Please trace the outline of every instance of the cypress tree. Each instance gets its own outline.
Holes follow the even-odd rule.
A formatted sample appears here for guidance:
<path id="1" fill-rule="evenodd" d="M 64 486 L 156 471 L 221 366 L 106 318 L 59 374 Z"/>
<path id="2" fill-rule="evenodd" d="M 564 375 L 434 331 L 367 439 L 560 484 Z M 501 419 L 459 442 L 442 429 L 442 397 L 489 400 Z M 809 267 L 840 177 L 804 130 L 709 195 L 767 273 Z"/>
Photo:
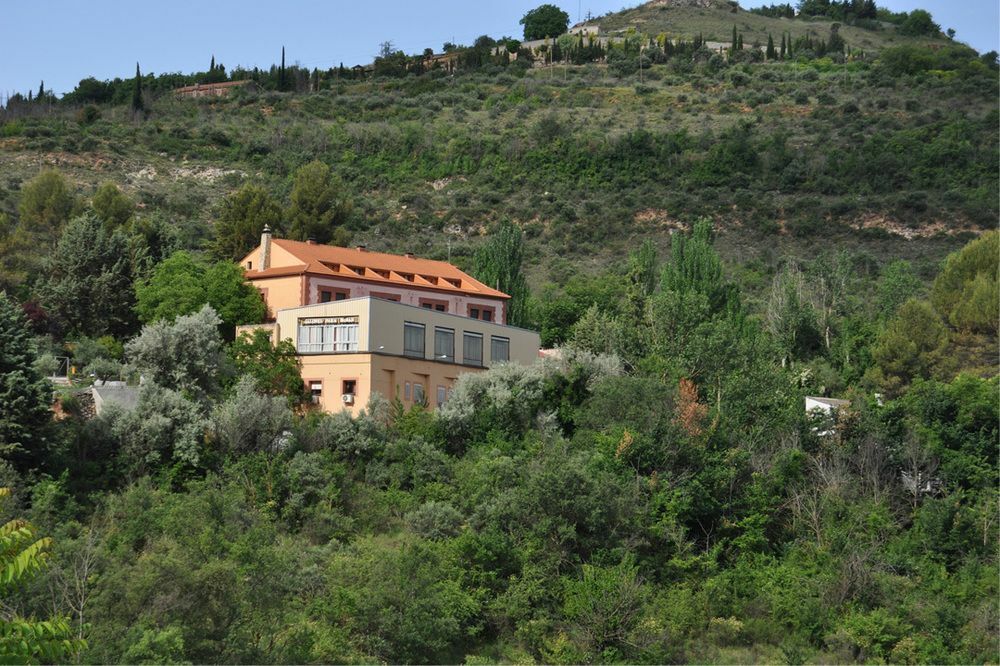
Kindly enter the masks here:
<path id="1" fill-rule="evenodd" d="M 738 36 L 737 32 L 737 28 L 734 23 L 732 33 L 732 37 L 731 50 L 734 51 L 737 49 Z"/>
<path id="2" fill-rule="evenodd" d="M 741 33 L 738 35 L 737 50 L 742 51 L 744 50 L 744 46 L 743 37 Z"/>
<path id="3" fill-rule="evenodd" d="M 209 74 L 211 74 L 215 72 L 216 66 L 215 62 L 214 53 L 211 58 L 211 60 L 209 70 Z"/>
<path id="4" fill-rule="evenodd" d="M 766 53 L 766 59 L 770 61 L 775 59 L 776 55 L 773 38 L 769 33 L 767 42 Z"/>
<path id="5" fill-rule="evenodd" d="M 784 60 L 786 56 L 786 40 L 784 32 L 781 37 L 780 52 L 780 59 Z"/>
<path id="6" fill-rule="evenodd" d="M 41 81 L 37 97 L 37 101 L 40 102 L 44 101 L 45 94 L 44 81 Z"/>
<path id="7" fill-rule="evenodd" d="M 286 85 L 285 76 L 285 48 L 282 46 L 281 63 L 279 70 L 279 76 L 278 87 L 279 91 L 284 91 Z"/>
<path id="8" fill-rule="evenodd" d="M 133 112 L 137 112 L 143 110 L 144 107 L 142 95 L 142 88 L 141 75 L 139 65 L 137 61 L 136 68 L 136 74 L 134 84 L 131 106 Z"/>

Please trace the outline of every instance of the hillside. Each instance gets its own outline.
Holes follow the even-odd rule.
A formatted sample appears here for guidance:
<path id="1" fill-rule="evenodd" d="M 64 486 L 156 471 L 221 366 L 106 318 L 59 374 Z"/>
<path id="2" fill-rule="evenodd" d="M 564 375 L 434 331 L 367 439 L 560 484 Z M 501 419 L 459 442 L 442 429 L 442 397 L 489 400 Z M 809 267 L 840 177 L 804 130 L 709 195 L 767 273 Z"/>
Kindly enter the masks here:
<path id="1" fill-rule="evenodd" d="M 805 37 L 816 39 L 827 39 L 834 21 L 825 17 L 775 18 L 753 13 L 724 0 L 652 0 L 638 6 L 595 19 L 589 23 L 599 25 L 602 32 L 612 34 L 632 28 L 650 35 L 664 33 L 673 38 L 691 39 L 700 34 L 706 41 L 730 43 L 733 26 L 744 35 L 745 44 L 766 45 L 769 34 L 777 42 L 782 34 L 789 34 L 794 39 Z M 841 24 L 839 28 L 840 35 L 853 50 L 875 53 L 886 48 L 903 45 L 941 47 L 948 43 L 943 37 L 912 37 L 901 34 L 897 26 L 883 22 L 878 22 L 879 29 L 875 30 Z"/>
<path id="2" fill-rule="evenodd" d="M 638 238 L 666 239 L 670 231 L 704 214 L 714 218 L 723 236 L 731 234 L 743 260 L 775 244 L 879 246 L 878 255 L 920 255 L 925 247 L 936 256 L 958 244 L 951 235 L 993 225 L 997 214 L 995 81 L 991 75 L 894 75 L 878 64 L 821 62 L 748 65 L 711 71 L 704 66 L 653 65 L 640 86 L 636 75 L 619 76 L 599 66 L 538 68 L 520 78 L 500 70 L 449 78 L 436 73 L 401 80 L 335 81 L 316 94 L 262 93 L 208 101 L 155 98 L 145 122 L 133 122 L 123 107 L 104 107 L 92 123 L 77 122 L 78 110 L 60 108 L 7 121 L 0 150 L 0 208 L 15 218 L 19 186 L 44 168 L 55 167 L 67 175 L 84 198 L 103 180 L 116 182 L 139 203 L 139 214 L 167 216 L 193 247 L 208 236 L 221 199 L 244 182 L 263 183 L 280 198 L 287 196 L 293 171 L 313 158 L 328 162 L 345 181 L 356 206 L 348 227 L 358 240 L 379 248 L 447 256 L 447 244 L 460 262 L 491 223 L 509 217 L 528 232 L 535 284 L 545 281 L 556 255 L 589 271 L 604 264 Z"/>
<path id="3" fill-rule="evenodd" d="M 953 43 L 851 52 L 820 32 L 792 54 L 722 48 L 631 33 L 597 46 L 562 37 L 555 66 L 531 66 L 536 53 L 502 53 L 488 37 L 448 55 L 457 72 L 426 66 L 423 54 L 385 53 L 369 68 L 224 70 L 101 81 L 86 79 L 66 98 L 15 96 L 0 114 L 0 524 L 7 524 L 0 555 L 0 660 L 21 663 L 391 664 L 998 663 L 998 538 L 1000 335 L 999 129 L 997 60 Z M 510 296 L 501 322 L 476 284 L 407 260 L 275 240 L 241 263 L 267 227 L 278 237 L 447 259 Z M 686 8 L 731 32 L 710 0 L 672 0 L 663 15 Z M 358 285 L 377 283 L 401 301 L 357 308 Z M 225 80 L 229 96 L 181 98 L 176 87 Z M 298 277 L 314 271 L 352 278 L 340 288 Z M 268 305 L 299 304 L 268 326 Z"/>

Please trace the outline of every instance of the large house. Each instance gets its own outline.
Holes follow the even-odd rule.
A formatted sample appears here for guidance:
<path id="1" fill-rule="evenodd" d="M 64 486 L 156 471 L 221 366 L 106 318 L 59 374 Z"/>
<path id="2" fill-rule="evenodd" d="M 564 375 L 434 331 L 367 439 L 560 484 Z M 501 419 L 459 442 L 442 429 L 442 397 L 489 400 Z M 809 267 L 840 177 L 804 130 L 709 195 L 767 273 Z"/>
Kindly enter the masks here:
<path id="1" fill-rule="evenodd" d="M 447 262 L 371 252 L 362 247 L 352 249 L 274 238 L 266 227 L 259 246 L 241 260 L 247 280 L 259 289 L 267 305 L 272 340 L 291 340 L 299 355 L 304 381 L 315 403 L 328 412 L 347 408 L 355 415 L 366 406 L 373 391 L 409 406 L 422 403 L 436 409 L 447 400 L 456 379 L 462 373 L 479 371 L 501 362 L 531 363 L 538 357 L 539 339 L 538 333 L 506 325 L 508 295 L 481 283 Z"/>

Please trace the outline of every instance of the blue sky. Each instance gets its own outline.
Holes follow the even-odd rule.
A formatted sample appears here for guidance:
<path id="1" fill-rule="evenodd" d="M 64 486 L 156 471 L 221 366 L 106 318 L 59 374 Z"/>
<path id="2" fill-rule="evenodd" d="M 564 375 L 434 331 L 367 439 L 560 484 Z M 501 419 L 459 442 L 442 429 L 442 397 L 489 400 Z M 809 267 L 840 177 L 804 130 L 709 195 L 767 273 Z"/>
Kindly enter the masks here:
<path id="1" fill-rule="evenodd" d="M 282 45 L 287 49 L 287 62 L 322 68 L 371 61 L 379 43 L 388 40 L 407 52 L 418 52 L 429 46 L 439 51 L 443 42 L 471 43 L 479 34 L 520 36 L 519 17 L 544 0 L 368 0 L 360 3 L 337 0 L 286 0 L 282 2 L 251 0 L 173 0 L 169 2 L 125 2 L 121 0 L 24 0 L 4 3 L 4 36 L 0 41 L 0 94 L 37 89 L 41 80 L 58 93 L 69 92 L 81 78 L 92 75 L 102 79 L 133 75 L 136 60 L 144 72 L 205 71 L 212 54 L 229 68 L 237 64 L 266 67 L 279 59 Z M 898 11 L 921 7 L 930 10 L 942 28 L 955 28 L 959 40 L 967 42 L 980 51 L 1000 50 L 1000 11 L 997 0 L 879 0 L 879 5 Z M 620 0 L 554 0 L 576 20 L 578 12 L 598 15 L 639 3 Z M 741 0 L 744 7 L 763 4 L 762 0 Z"/>

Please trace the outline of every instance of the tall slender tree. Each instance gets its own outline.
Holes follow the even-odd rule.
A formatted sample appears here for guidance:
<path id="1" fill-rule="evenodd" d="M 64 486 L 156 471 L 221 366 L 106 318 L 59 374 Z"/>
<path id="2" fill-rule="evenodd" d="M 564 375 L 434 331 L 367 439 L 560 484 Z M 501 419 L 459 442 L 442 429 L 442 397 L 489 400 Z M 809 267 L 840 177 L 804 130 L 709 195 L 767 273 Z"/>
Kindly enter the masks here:
<path id="1" fill-rule="evenodd" d="M 509 221 L 504 221 L 484 245 L 475 252 L 473 274 L 489 287 L 498 289 L 511 297 L 508 303 L 507 323 L 516 326 L 526 326 L 528 317 L 527 305 L 528 289 L 522 270 L 522 263 L 524 250 L 522 231 Z"/>
<path id="2" fill-rule="evenodd" d="M 285 49 L 283 45 L 281 55 L 281 62 L 278 74 L 279 74 L 278 87 L 279 91 L 284 91 L 286 87 L 285 53 Z"/>
<path id="3" fill-rule="evenodd" d="M 773 38 L 769 33 L 767 42 L 766 53 L 766 59 L 770 61 L 775 59 L 776 55 L 775 47 Z"/>
<path id="4" fill-rule="evenodd" d="M 144 107 L 141 74 L 139 64 L 137 61 L 136 66 L 136 73 L 134 83 L 131 105 L 132 110 L 137 113 L 143 110 Z"/>

